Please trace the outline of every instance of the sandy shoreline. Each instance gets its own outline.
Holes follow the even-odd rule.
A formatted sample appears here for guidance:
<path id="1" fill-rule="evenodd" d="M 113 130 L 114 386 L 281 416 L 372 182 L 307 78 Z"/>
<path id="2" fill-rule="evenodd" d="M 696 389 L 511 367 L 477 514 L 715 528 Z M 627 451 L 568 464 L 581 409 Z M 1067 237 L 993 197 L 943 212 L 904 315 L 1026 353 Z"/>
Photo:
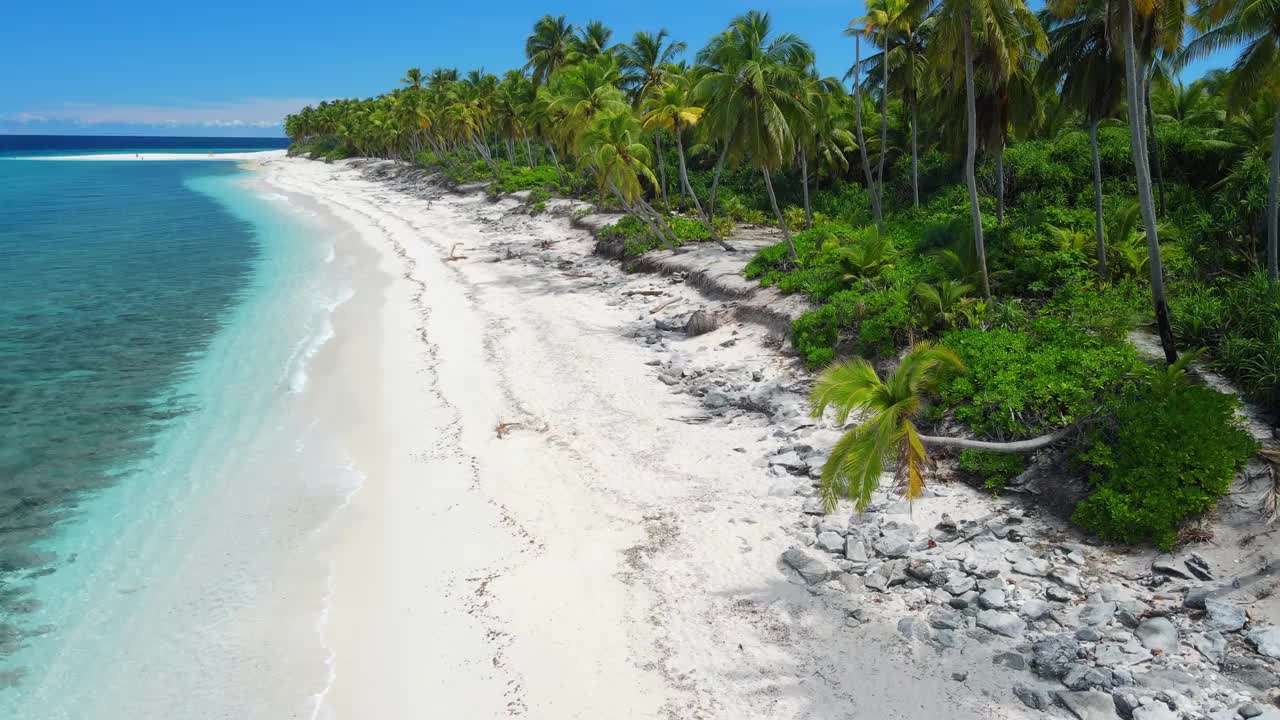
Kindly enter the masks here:
<path id="1" fill-rule="evenodd" d="M 827 636 L 849 633 L 842 609 L 803 610 L 815 600 L 809 588 L 788 583 L 775 559 L 792 543 L 796 499 L 772 497 L 760 458 L 780 449 L 772 427 L 751 417 L 732 424 L 688 424 L 702 409 L 696 398 L 674 395 L 653 377 L 654 347 L 626 336 L 629 325 L 652 325 L 650 298 L 637 294 L 626 304 L 607 304 L 588 275 L 626 279 L 614 265 L 591 255 L 592 238 L 581 230 L 545 239 L 546 223 L 506 228 L 494 238 L 485 230 L 508 209 L 479 197 L 447 197 L 431 201 L 400 195 L 339 166 L 287 159 L 266 166 L 268 183 L 315 198 L 380 252 L 382 271 L 393 278 L 382 306 L 378 377 L 363 390 L 378 398 L 355 452 L 368 481 L 351 505 L 351 529 L 338 554 L 334 605 L 325 634 L 336 656 L 336 681 L 321 717 L 716 717 L 860 717 L 868 707 L 900 707 L 907 717 L 933 717 L 931 708 L 954 707 L 954 717 L 997 717 L 1014 699 L 983 700 L 904 654 L 892 624 L 859 627 L 857 647 L 842 646 Z M 671 342 L 668 351 L 690 364 L 730 365 L 770 367 L 767 383 L 795 382 L 761 329 L 735 323 L 704 337 Z M 577 257 L 575 271 L 497 260 L 495 243 L 531 250 L 544 239 L 556 240 L 557 257 Z M 671 287 L 689 306 L 704 302 L 691 288 Z M 804 424 L 797 394 L 789 423 Z M 455 242 L 466 261 L 444 262 Z M 860 688 L 852 706 L 842 676 Z M 636 277 L 635 287 L 653 287 L 653 278 Z M 500 438 L 494 430 L 501 422 L 515 424 Z M 905 671 L 918 677 L 909 687 L 899 681 Z"/>
<path id="2" fill-rule="evenodd" d="M 909 508 L 880 492 L 875 513 L 853 518 L 812 511 L 812 473 L 837 433 L 804 415 L 808 377 L 763 326 L 736 321 L 733 301 L 711 301 L 677 276 L 629 275 L 593 253 L 594 239 L 561 216 L 529 217 L 517 202 L 374 181 L 352 164 L 281 159 L 259 165 L 267 184 L 314 199 L 377 254 L 382 281 L 374 299 L 352 311 L 338 331 L 337 347 L 361 349 L 374 371 L 353 394 L 348 441 L 367 482 L 350 502 L 334 564 L 333 606 L 322 631 L 335 661 L 319 718 L 977 718 L 1070 717 L 1064 707 L 1035 709 L 1014 689 L 1038 684 L 1027 668 L 1034 640 L 1073 629 L 1099 602 L 1142 597 L 1162 614 L 1168 599 L 1144 589 L 1151 553 L 1106 554 L 1075 543 L 1060 524 L 1025 517 L 1012 503 L 953 484 Z M 1023 614 L 983 610 L 1020 624 L 1005 636 L 973 607 L 963 615 L 947 607 L 952 594 L 902 575 L 903 559 L 865 563 L 846 561 L 847 548 L 820 550 L 824 536 L 881 538 L 899 527 L 935 528 L 946 513 L 983 533 L 981 547 L 944 539 L 917 550 L 966 588 L 1000 585 Z M 1204 704 L 1238 702 L 1192 649 L 1187 621 L 1182 654 L 1159 657 L 1142 692 L 1157 694 L 1182 683 L 1186 672 L 1209 673 L 1201 684 Z M 719 329 L 696 338 L 665 330 L 702 307 L 722 318 Z M 1019 574 L 1009 566 L 1043 554 L 1072 588 Z M 819 558 L 825 582 L 805 577 L 783 561 L 797 551 Z M 1025 612 L 1048 592 L 1053 613 L 1030 619 Z M 1011 526 L 1033 537 L 1023 545 L 1005 538 Z M 1117 622 L 1112 640 L 1133 644 L 1133 635 Z M 1231 555 L 1204 550 L 1216 566 Z"/>

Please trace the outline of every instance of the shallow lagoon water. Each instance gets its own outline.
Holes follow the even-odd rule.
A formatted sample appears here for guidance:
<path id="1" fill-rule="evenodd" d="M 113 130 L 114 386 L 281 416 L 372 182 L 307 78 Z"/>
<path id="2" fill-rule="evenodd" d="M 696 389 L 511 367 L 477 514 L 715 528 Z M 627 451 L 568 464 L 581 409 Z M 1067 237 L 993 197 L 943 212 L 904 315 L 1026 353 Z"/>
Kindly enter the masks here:
<path id="1" fill-rule="evenodd" d="M 229 163 L 43 163 L 0 160 L 0 598 L 0 716 L 25 718 L 302 717 L 327 680 L 327 658 L 318 633 L 326 596 L 328 527 L 361 478 L 310 398 L 309 364 L 333 336 L 332 315 L 352 297 L 359 259 L 339 246 L 322 214 L 282 194 L 263 192 L 248 172 Z"/>

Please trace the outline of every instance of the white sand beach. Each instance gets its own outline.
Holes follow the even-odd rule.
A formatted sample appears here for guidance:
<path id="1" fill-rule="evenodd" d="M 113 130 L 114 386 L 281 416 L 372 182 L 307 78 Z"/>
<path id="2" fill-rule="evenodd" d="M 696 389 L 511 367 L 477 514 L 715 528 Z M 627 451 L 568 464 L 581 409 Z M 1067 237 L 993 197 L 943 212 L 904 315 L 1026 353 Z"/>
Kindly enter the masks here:
<path id="1" fill-rule="evenodd" d="M 623 273 L 615 262 L 593 255 L 594 239 L 562 215 L 529 216 L 512 198 L 493 202 L 482 194 L 410 194 L 369 178 L 353 165 L 258 156 L 264 180 L 284 192 L 308 195 L 378 252 L 388 282 L 365 318 L 348 315 L 335 340 L 336 351 L 369 353 L 375 372 L 350 392 L 348 442 L 367 481 L 351 502 L 334 568 L 333 605 L 321 630 L 333 654 L 332 683 L 320 696 L 315 718 L 819 718 L 998 719 L 1039 716 L 1012 689 L 1036 683 L 1022 662 L 1032 639 L 1056 632 L 1047 614 L 1030 632 L 1013 610 L 1000 614 L 1021 625 L 1005 634 L 979 629 L 948 634 L 937 613 L 950 612 L 933 591 L 871 592 L 860 577 L 831 571 L 828 582 L 811 582 L 778 559 L 790 549 L 805 547 L 828 520 L 804 513 L 814 500 L 804 465 L 817 464 L 837 434 L 806 416 L 807 376 L 765 327 L 736 319 L 733 300 L 712 301 L 680 277 Z M 880 494 L 881 519 L 932 528 L 946 511 L 957 522 L 989 523 L 996 534 L 982 548 L 1008 545 L 999 529 L 1024 520 L 1011 504 L 959 486 L 907 507 Z M 718 329 L 700 336 L 654 331 L 702 307 L 722 318 Z M 1103 561 L 1095 549 L 1045 543 L 1036 550 L 1059 560 L 1074 552 L 1091 587 Z M 937 548 L 939 564 L 984 562 L 978 542 Z M 756 393 L 770 414 L 718 406 L 718 392 Z M 1031 586 L 1008 585 L 1011 603 L 1045 590 L 1034 578 Z M 1064 624 L 1086 601 L 1082 591 L 1060 607 Z"/>

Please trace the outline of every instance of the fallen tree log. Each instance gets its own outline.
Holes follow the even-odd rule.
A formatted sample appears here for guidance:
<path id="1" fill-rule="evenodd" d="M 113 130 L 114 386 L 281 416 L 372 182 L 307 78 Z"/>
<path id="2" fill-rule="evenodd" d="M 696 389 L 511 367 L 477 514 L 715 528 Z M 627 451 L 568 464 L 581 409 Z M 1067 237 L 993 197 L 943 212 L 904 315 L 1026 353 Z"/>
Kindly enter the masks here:
<path id="1" fill-rule="evenodd" d="M 1024 440 L 1008 442 L 995 442 L 961 438 L 920 435 L 920 441 L 926 445 L 982 450 L 990 452 L 1015 454 L 1031 452 L 1051 445 L 1065 438 L 1075 430 L 1076 426 L 1069 426 L 1045 435 Z"/>

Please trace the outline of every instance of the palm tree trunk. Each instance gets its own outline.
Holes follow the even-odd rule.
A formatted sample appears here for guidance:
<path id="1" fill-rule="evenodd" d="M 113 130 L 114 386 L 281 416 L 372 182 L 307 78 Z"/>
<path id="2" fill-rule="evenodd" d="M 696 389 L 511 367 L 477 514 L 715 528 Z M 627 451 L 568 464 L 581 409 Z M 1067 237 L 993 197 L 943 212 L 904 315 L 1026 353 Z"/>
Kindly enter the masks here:
<path id="1" fill-rule="evenodd" d="M 971 207 L 971 216 L 974 244 L 979 267 L 982 288 L 984 296 L 989 299 L 991 295 L 985 252 L 981 214 L 978 198 L 975 170 L 977 139 L 977 120 L 972 55 L 972 23 L 970 13 L 966 8 L 964 15 L 964 50 L 967 126 L 967 143 L 964 169 Z"/>
<path id="2" fill-rule="evenodd" d="M 1003 133 L 1001 133 L 995 151 L 996 197 L 996 206 L 997 224 L 1003 224 L 1005 203 L 1005 186 L 1003 156 L 1004 152 L 1004 144 Z"/>
<path id="3" fill-rule="evenodd" d="M 881 113 L 882 117 L 881 138 L 877 176 L 878 188 L 877 195 L 883 213 L 884 189 L 885 185 L 884 170 L 887 151 L 887 141 L 888 119 L 887 109 L 889 80 L 888 35 L 884 34 L 885 45 L 882 57 L 882 63 L 883 71 Z"/>
<path id="4" fill-rule="evenodd" d="M 862 118 L 862 107 L 860 85 L 860 43 L 861 33 L 855 34 L 855 59 L 853 84 L 855 99 L 855 113 L 856 135 L 873 216 L 879 230 L 883 232 L 883 221 L 879 199 L 876 186 L 873 180 L 865 142 Z"/>
<path id="5" fill-rule="evenodd" d="M 809 178 L 806 153 L 802 151 L 800 154 L 802 178 L 803 201 L 805 217 L 806 229 L 811 228 L 813 224 L 811 211 L 809 189 Z"/>
<path id="6" fill-rule="evenodd" d="M 682 191 L 688 193 L 712 240 L 716 242 L 726 250 L 732 251 L 734 248 L 718 236 L 708 216 L 704 211 L 700 202 L 688 179 L 686 162 L 683 147 L 682 134 L 676 131 L 680 176 Z"/>
<path id="7" fill-rule="evenodd" d="M 529 168 L 534 168 L 534 158 L 529 136 L 526 132 L 524 135 L 524 141 L 526 153 L 526 160 Z"/>
<path id="8" fill-rule="evenodd" d="M 768 194 L 773 210 L 782 230 L 788 249 L 790 258 L 793 262 L 798 261 L 798 255 L 786 224 L 785 220 L 779 207 L 771 180 L 769 171 L 767 167 L 762 167 L 763 176 Z"/>
<path id="9" fill-rule="evenodd" d="M 558 158 L 552 143 L 547 143 L 548 148 L 558 175 L 558 179 L 562 182 L 564 181 L 564 175 L 561 167 L 558 161 Z"/>
<path id="10" fill-rule="evenodd" d="M 1105 280 L 1108 276 L 1106 257 L 1105 239 L 1103 225 L 1103 196 L 1099 148 L 1097 136 L 1101 118 L 1096 118 L 1090 121 L 1089 134 L 1093 171 L 1095 222 L 1098 268 L 1101 277 Z"/>
<path id="11" fill-rule="evenodd" d="M 916 104 L 913 100 L 911 107 L 911 140 L 912 162 L 912 179 L 913 207 L 918 208 L 919 204 L 918 173 L 918 156 L 917 133 L 917 109 Z"/>
<path id="12" fill-rule="evenodd" d="M 1133 0 L 1126 0 L 1121 8 L 1125 48 L 1126 84 L 1131 140 L 1134 158 L 1139 202 L 1148 244 L 1150 282 L 1156 323 L 1167 362 L 1171 365 L 1177 361 L 1177 352 L 1170 321 L 1164 284 L 1154 200 L 1152 193 L 1151 170 L 1146 152 L 1141 97 L 1141 78 L 1138 71 L 1133 29 Z"/>
<path id="13" fill-rule="evenodd" d="M 1267 275 L 1270 285 L 1274 288 L 1280 280 L 1280 258 L 1277 253 L 1280 248 L 1280 225 L 1280 209 L 1277 204 L 1280 199 L 1280 112 L 1278 110 L 1275 123 L 1272 147 L 1271 168 L 1267 221 Z"/>
<path id="14" fill-rule="evenodd" d="M 614 183 L 610 182 L 609 187 L 625 211 L 630 215 L 637 218 L 646 225 L 653 234 L 671 250 L 675 251 L 675 246 L 672 242 L 653 221 L 651 217 L 639 207 L 630 205 L 626 200 L 624 196 Z"/>
<path id="15" fill-rule="evenodd" d="M 729 149 L 729 144 L 726 139 L 716 165 L 710 190 L 708 209 L 708 213 L 709 217 L 714 218 L 718 186 L 721 175 L 727 156 Z"/>
<path id="16" fill-rule="evenodd" d="M 660 131 L 655 131 L 654 135 L 654 139 L 658 162 L 659 180 L 664 207 L 669 211 L 670 208 L 667 191 L 667 183 L 665 171 L 665 163 L 663 159 L 661 136 Z"/>
<path id="17" fill-rule="evenodd" d="M 1158 142 L 1155 132 L 1155 126 L 1151 106 L 1150 96 L 1149 75 L 1144 73 L 1143 87 L 1147 134 L 1149 145 L 1149 152 L 1156 178 L 1156 182 L 1158 190 L 1159 206 L 1160 215 L 1165 215 L 1166 211 L 1165 197 L 1162 168 Z"/>

